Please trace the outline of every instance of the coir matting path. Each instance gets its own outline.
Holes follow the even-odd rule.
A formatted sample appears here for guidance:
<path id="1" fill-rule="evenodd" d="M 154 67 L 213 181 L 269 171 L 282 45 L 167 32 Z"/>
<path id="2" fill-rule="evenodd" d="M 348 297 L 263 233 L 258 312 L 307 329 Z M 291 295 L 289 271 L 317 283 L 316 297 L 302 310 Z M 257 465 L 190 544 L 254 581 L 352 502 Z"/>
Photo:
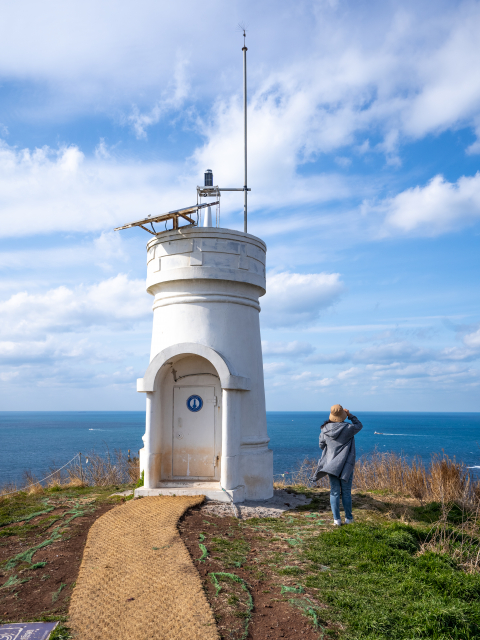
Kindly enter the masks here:
<path id="1" fill-rule="evenodd" d="M 189 554 L 177 531 L 177 522 L 187 509 L 202 502 L 204 496 L 180 497 L 161 496 L 131 500 L 100 517 L 90 529 L 77 582 L 71 599 L 69 624 L 77 640 L 219 640 L 214 617 L 203 590 L 200 578 Z"/>

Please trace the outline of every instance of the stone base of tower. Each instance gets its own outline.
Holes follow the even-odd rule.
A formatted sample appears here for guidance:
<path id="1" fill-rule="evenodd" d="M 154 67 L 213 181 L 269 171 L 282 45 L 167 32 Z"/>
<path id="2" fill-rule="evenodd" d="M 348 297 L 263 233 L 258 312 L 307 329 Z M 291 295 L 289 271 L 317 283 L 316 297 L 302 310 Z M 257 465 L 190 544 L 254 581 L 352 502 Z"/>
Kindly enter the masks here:
<path id="1" fill-rule="evenodd" d="M 158 496 L 162 495 L 171 496 L 182 496 L 205 495 L 206 499 L 222 502 L 228 502 L 232 501 L 236 503 L 244 502 L 245 498 L 245 494 L 244 487 L 242 486 L 224 492 L 218 482 L 207 482 L 203 483 L 199 482 L 162 482 L 155 488 L 150 489 L 142 487 L 135 489 L 134 497 Z"/>
<path id="2" fill-rule="evenodd" d="M 265 449 L 254 453 L 243 454 L 239 456 L 240 478 L 245 487 L 245 498 L 248 500 L 269 500 L 273 495 L 273 450 Z"/>

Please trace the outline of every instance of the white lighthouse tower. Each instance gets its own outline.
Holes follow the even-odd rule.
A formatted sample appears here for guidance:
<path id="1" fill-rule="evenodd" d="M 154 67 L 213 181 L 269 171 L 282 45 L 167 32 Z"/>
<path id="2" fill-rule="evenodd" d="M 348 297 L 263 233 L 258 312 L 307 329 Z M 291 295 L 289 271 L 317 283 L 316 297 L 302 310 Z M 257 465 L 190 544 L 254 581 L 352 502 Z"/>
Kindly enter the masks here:
<path id="1" fill-rule="evenodd" d="M 120 228 L 140 226 L 153 235 L 147 245 L 147 290 L 153 297 L 153 326 L 150 363 L 144 375 L 137 383 L 137 391 L 146 394 L 146 428 L 140 462 L 144 475 L 144 487 L 135 490 L 135 496 L 205 494 L 207 498 L 225 501 L 264 500 L 273 496 L 273 453 L 268 447 L 263 370 L 259 318 L 259 298 L 265 294 L 265 270 L 266 244 L 247 232 L 246 126 L 246 50 L 244 45 L 245 183 L 242 189 L 225 189 L 213 186 L 213 173 L 207 169 L 204 187 L 197 187 L 197 205 L 135 222 Z M 222 191 L 244 191 L 244 232 L 219 227 L 219 199 Z M 172 220 L 172 229 L 158 233 L 151 223 Z M 199 205 L 199 199 L 213 197 L 217 201 Z M 216 207 L 216 227 L 212 219 L 211 207 Z M 200 213 L 204 213 L 202 227 Z"/>

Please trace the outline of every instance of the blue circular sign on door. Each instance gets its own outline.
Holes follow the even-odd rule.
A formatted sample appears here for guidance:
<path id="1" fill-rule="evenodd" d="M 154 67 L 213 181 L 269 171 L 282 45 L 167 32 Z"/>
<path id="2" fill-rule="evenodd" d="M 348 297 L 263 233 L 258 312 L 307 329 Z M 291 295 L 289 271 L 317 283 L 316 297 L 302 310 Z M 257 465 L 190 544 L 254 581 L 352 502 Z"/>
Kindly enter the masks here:
<path id="1" fill-rule="evenodd" d="M 201 410 L 203 406 L 203 401 L 201 397 L 197 395 L 193 395 L 188 398 L 186 403 L 189 410 L 193 412 L 197 412 Z"/>

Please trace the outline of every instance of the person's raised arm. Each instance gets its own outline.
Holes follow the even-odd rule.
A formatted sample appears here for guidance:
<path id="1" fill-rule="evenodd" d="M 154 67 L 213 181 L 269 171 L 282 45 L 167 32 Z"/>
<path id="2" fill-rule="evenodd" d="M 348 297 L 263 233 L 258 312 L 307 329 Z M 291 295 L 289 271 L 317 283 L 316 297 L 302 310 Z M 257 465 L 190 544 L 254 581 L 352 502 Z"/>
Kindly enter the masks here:
<path id="1" fill-rule="evenodd" d="M 363 425 L 357 417 L 352 414 L 349 410 L 345 409 L 345 413 L 346 412 L 349 419 L 351 420 L 352 424 L 349 428 L 348 430 L 354 435 L 360 431 L 363 427 Z"/>

